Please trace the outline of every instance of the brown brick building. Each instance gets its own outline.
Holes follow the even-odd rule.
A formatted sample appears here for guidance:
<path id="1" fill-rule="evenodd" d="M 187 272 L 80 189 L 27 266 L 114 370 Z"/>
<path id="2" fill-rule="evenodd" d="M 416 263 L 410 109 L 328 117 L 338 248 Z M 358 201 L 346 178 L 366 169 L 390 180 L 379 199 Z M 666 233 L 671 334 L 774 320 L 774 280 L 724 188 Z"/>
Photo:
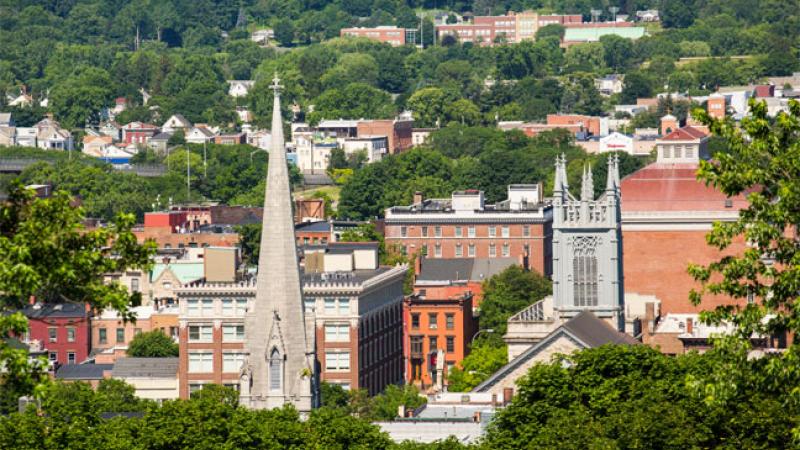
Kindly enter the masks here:
<path id="1" fill-rule="evenodd" d="M 406 44 L 406 29 L 393 26 L 380 26 L 371 28 L 364 27 L 346 28 L 340 29 L 340 37 L 362 37 L 367 38 L 381 42 L 387 43 L 393 46 L 401 46 Z"/>
<path id="2" fill-rule="evenodd" d="M 429 258 L 502 258 L 527 259 L 527 266 L 549 277 L 552 271 L 552 208 L 543 202 L 541 185 L 512 185 L 508 187 L 509 198 L 493 205 L 485 204 L 483 192 L 475 190 L 454 192 L 450 199 L 423 199 L 421 194 L 416 195 L 413 205 L 392 207 L 385 211 L 385 237 L 387 246 L 395 246 L 409 254 L 424 253 Z"/>

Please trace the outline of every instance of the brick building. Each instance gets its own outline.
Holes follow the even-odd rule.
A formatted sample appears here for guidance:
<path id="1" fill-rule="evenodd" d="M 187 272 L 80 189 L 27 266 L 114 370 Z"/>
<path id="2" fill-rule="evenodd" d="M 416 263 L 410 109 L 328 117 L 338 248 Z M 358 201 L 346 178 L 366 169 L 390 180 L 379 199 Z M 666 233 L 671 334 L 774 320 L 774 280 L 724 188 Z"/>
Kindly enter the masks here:
<path id="1" fill-rule="evenodd" d="M 472 308 L 478 308 L 483 297 L 482 286 L 484 281 L 514 265 L 524 265 L 526 261 L 524 258 L 517 259 L 511 258 L 463 258 L 441 259 L 420 257 L 415 260 L 417 266 L 415 270 L 416 274 L 414 285 L 415 292 L 425 291 L 430 298 L 450 298 L 460 296 L 466 293 L 472 294 Z"/>
<path id="2" fill-rule="evenodd" d="M 91 345 L 90 328 L 90 316 L 86 306 L 74 303 L 52 304 L 35 303 L 25 308 L 22 312 L 28 319 L 29 330 L 23 340 L 38 348 L 43 347 L 51 364 L 76 364 L 84 362 L 88 357 Z"/>
<path id="3" fill-rule="evenodd" d="M 473 295 L 469 292 L 447 297 L 438 295 L 434 292 L 429 293 L 423 290 L 407 297 L 404 301 L 403 310 L 405 336 L 404 343 L 406 382 L 423 388 L 435 384 L 436 380 L 429 369 L 438 350 L 443 350 L 445 357 L 445 377 L 454 366 L 469 354 L 469 345 L 478 328 L 478 320 L 473 315 Z"/>
<path id="4" fill-rule="evenodd" d="M 340 30 L 340 37 L 362 37 L 367 38 L 381 42 L 387 43 L 393 46 L 401 46 L 407 44 L 406 35 L 407 32 L 405 28 L 401 28 L 394 26 L 379 26 L 370 28 L 366 27 L 344 28 Z"/>
<path id="5" fill-rule="evenodd" d="M 378 267 L 377 245 L 365 244 L 335 244 L 306 250 L 304 271 L 302 277 L 306 321 L 314 324 L 317 356 L 322 381 L 336 383 L 347 389 L 365 388 L 372 395 L 381 391 L 389 384 L 402 382 L 402 287 L 405 274 L 405 267 Z M 240 372 L 245 356 L 245 311 L 253 304 L 256 287 L 254 280 L 235 283 L 195 283 L 178 289 L 180 334 L 180 394 L 183 399 L 206 383 L 216 383 L 238 388 Z"/>
<path id="6" fill-rule="evenodd" d="M 552 126 L 578 126 L 587 133 L 594 136 L 599 136 L 608 134 L 608 130 L 607 119 L 601 117 L 572 114 L 548 114 L 546 121 L 547 125 Z"/>
<path id="7" fill-rule="evenodd" d="M 385 214 L 385 237 L 387 246 L 395 246 L 409 254 L 423 252 L 429 258 L 528 258 L 527 266 L 547 276 L 552 272 L 552 208 L 543 202 L 541 185 L 509 185 L 507 199 L 492 205 L 485 203 L 482 191 L 473 190 L 454 192 L 450 199 L 424 199 L 421 194 L 416 194 L 413 205 L 388 208 Z"/>
<path id="8" fill-rule="evenodd" d="M 132 122 L 125 125 L 121 128 L 122 134 L 122 142 L 127 145 L 132 144 L 139 144 L 143 145 L 147 143 L 150 138 L 160 132 L 160 128 L 155 125 L 139 122 Z"/>
<path id="9" fill-rule="evenodd" d="M 436 25 L 435 29 L 437 40 L 441 40 L 446 36 L 452 36 L 461 42 L 472 42 L 480 45 L 489 46 L 500 40 L 510 43 L 517 43 L 527 40 L 533 40 L 539 28 L 552 24 L 559 24 L 566 27 L 582 25 L 582 15 L 540 15 L 532 10 L 518 13 L 511 12 L 502 16 L 475 16 L 472 22 Z"/>

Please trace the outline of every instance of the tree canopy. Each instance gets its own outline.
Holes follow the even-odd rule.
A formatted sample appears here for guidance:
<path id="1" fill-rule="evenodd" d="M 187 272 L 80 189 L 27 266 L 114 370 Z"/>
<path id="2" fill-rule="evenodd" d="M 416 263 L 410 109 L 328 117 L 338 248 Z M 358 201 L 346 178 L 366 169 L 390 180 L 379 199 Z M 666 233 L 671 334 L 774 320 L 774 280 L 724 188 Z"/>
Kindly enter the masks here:
<path id="1" fill-rule="evenodd" d="M 156 330 L 137 334 L 131 341 L 128 346 L 127 354 L 131 357 L 177 357 L 179 353 L 179 346 L 174 340 L 159 330 Z"/>

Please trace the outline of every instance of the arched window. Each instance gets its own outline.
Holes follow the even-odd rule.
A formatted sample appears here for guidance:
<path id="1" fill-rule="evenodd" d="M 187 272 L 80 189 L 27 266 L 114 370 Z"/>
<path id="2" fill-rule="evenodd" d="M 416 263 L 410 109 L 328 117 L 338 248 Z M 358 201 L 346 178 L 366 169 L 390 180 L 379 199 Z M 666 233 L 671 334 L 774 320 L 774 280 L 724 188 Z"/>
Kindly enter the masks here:
<path id="1" fill-rule="evenodd" d="M 281 390 L 282 384 L 283 360 L 282 356 L 276 347 L 273 348 L 270 354 L 269 363 L 269 376 L 270 390 L 277 391 Z"/>
<path id="2" fill-rule="evenodd" d="M 598 302 L 598 272 L 596 252 L 596 248 L 598 243 L 596 237 L 576 237 L 574 241 L 573 260 L 573 292 L 574 306 L 597 306 Z"/>

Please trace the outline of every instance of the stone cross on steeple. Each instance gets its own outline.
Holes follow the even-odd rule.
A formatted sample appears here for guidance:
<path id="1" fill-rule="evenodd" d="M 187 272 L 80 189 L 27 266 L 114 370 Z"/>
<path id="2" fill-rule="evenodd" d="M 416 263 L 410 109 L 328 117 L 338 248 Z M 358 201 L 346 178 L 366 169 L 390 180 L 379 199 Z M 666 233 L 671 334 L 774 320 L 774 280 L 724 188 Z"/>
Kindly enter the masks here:
<path id="1" fill-rule="evenodd" d="M 307 335 L 303 308 L 301 283 L 295 241 L 291 194 L 280 106 L 280 81 L 276 74 L 271 87 L 274 91 L 272 126 L 272 143 L 269 156 L 255 300 L 248 308 L 245 319 L 245 346 L 248 356 L 241 373 L 240 386 L 240 404 L 253 409 L 278 408 L 291 403 L 302 413 L 308 413 L 316 404 L 316 383 L 313 332 L 311 338 Z"/>

